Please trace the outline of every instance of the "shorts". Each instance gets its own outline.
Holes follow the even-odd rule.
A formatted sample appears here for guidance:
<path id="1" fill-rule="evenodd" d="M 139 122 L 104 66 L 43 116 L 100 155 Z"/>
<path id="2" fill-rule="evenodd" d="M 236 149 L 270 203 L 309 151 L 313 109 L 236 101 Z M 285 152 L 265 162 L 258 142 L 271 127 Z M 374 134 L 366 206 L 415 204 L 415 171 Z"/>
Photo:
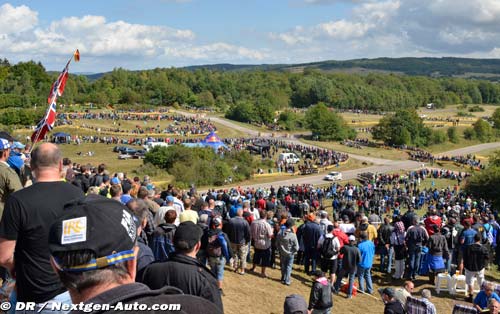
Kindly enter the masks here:
<path id="1" fill-rule="evenodd" d="M 469 270 L 465 269 L 466 284 L 470 286 L 473 284 L 473 279 L 477 279 L 478 281 L 478 285 L 480 285 L 484 280 L 484 271 L 485 273 L 484 267 L 482 270 L 478 271 L 467 271 Z"/>
<path id="2" fill-rule="evenodd" d="M 270 247 L 266 249 L 259 249 L 255 248 L 254 251 L 253 263 L 254 265 L 258 265 L 264 267 L 270 267 L 271 265 L 271 247 Z"/>
<path id="3" fill-rule="evenodd" d="M 326 273 L 328 272 L 331 274 L 329 275 L 335 274 L 337 273 L 338 267 L 338 260 L 337 258 L 332 260 L 330 259 L 323 259 L 321 263 L 321 268 L 322 272 Z"/>
<path id="4" fill-rule="evenodd" d="M 209 257 L 208 259 L 208 263 L 212 271 L 216 276 L 218 281 L 223 281 L 224 275 L 224 267 L 226 263 L 226 259 L 223 257 Z"/>

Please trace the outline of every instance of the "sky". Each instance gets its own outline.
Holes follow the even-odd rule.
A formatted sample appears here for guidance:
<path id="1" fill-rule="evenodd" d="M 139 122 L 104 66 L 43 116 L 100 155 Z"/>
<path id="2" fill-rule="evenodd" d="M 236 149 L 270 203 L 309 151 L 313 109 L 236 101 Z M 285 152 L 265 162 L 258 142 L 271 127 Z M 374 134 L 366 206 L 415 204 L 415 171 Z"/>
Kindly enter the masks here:
<path id="1" fill-rule="evenodd" d="M 72 65 L 71 72 L 104 72 L 120 67 L 133 70 L 220 63 L 247 64 L 303 63 L 327 60 L 340 60 L 383 57 L 441 57 L 446 56 L 480 58 L 500 58 L 500 0 L 250 0 L 76 0 L 68 1 L 12 0 L 5 2 L 0 1 L 0 58 L 6 58 L 12 63 L 32 60 L 39 61 L 49 70 L 60 70 L 76 48 L 80 50 L 81 62 Z"/>

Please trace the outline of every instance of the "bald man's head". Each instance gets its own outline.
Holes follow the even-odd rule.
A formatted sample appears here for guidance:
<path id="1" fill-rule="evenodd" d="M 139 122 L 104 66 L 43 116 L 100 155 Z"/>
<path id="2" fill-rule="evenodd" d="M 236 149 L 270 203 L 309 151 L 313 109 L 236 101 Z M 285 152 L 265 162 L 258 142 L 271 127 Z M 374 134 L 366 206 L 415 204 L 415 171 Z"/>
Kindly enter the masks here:
<path id="1" fill-rule="evenodd" d="M 40 170 L 50 168 L 59 168 L 62 161 L 62 155 L 60 150 L 57 145 L 50 143 L 43 143 L 34 149 L 31 154 L 31 161 L 30 163 L 32 170 Z"/>

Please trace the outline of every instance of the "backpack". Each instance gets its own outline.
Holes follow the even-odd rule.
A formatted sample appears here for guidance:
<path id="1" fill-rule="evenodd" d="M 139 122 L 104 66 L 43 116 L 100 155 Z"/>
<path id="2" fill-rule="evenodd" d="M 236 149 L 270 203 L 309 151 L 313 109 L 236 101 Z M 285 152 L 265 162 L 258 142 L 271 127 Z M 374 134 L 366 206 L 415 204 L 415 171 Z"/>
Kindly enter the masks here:
<path id="1" fill-rule="evenodd" d="M 222 245 L 218 235 L 221 233 L 216 233 L 208 237 L 207 252 L 208 256 L 211 257 L 221 257 L 222 255 Z"/>
<path id="2" fill-rule="evenodd" d="M 489 223 L 487 229 L 485 225 L 484 227 L 483 236 L 484 241 L 483 239 L 484 244 L 489 243 L 491 246 L 493 243 L 494 238 L 493 235 L 493 229 L 494 229 Z"/>
<path id="3" fill-rule="evenodd" d="M 159 235 L 154 237 L 152 242 L 151 249 L 152 249 L 155 260 L 156 261 L 160 262 L 164 262 L 168 260 L 172 255 L 175 251 L 175 247 L 174 247 L 172 239 L 170 238 L 165 234 L 161 235 Z"/>
<path id="4" fill-rule="evenodd" d="M 321 255 L 323 258 L 330 259 L 338 253 L 336 250 L 335 251 L 333 240 L 334 242 L 335 237 L 329 238 L 325 238 L 321 248 Z"/>

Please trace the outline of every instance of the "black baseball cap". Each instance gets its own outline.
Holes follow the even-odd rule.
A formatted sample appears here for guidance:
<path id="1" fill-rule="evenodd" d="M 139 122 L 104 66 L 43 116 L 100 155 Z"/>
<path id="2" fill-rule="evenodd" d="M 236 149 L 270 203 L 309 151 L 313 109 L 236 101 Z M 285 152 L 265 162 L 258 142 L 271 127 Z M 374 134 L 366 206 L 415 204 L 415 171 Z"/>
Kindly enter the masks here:
<path id="1" fill-rule="evenodd" d="M 182 250 L 190 250 L 200 241 L 203 234 L 203 230 L 199 226 L 195 224 L 191 221 L 186 221 L 180 224 L 176 229 L 173 240 L 175 248 Z"/>
<path id="2" fill-rule="evenodd" d="M 49 249 L 61 271 L 80 272 L 102 268 L 136 258 L 133 250 L 137 239 L 137 221 L 128 208 L 115 200 L 97 195 L 90 195 L 65 206 L 64 214 L 57 219 L 51 226 L 49 236 Z M 88 250 L 95 254 L 95 258 L 81 265 L 65 266 L 56 257 L 59 253 Z"/>

